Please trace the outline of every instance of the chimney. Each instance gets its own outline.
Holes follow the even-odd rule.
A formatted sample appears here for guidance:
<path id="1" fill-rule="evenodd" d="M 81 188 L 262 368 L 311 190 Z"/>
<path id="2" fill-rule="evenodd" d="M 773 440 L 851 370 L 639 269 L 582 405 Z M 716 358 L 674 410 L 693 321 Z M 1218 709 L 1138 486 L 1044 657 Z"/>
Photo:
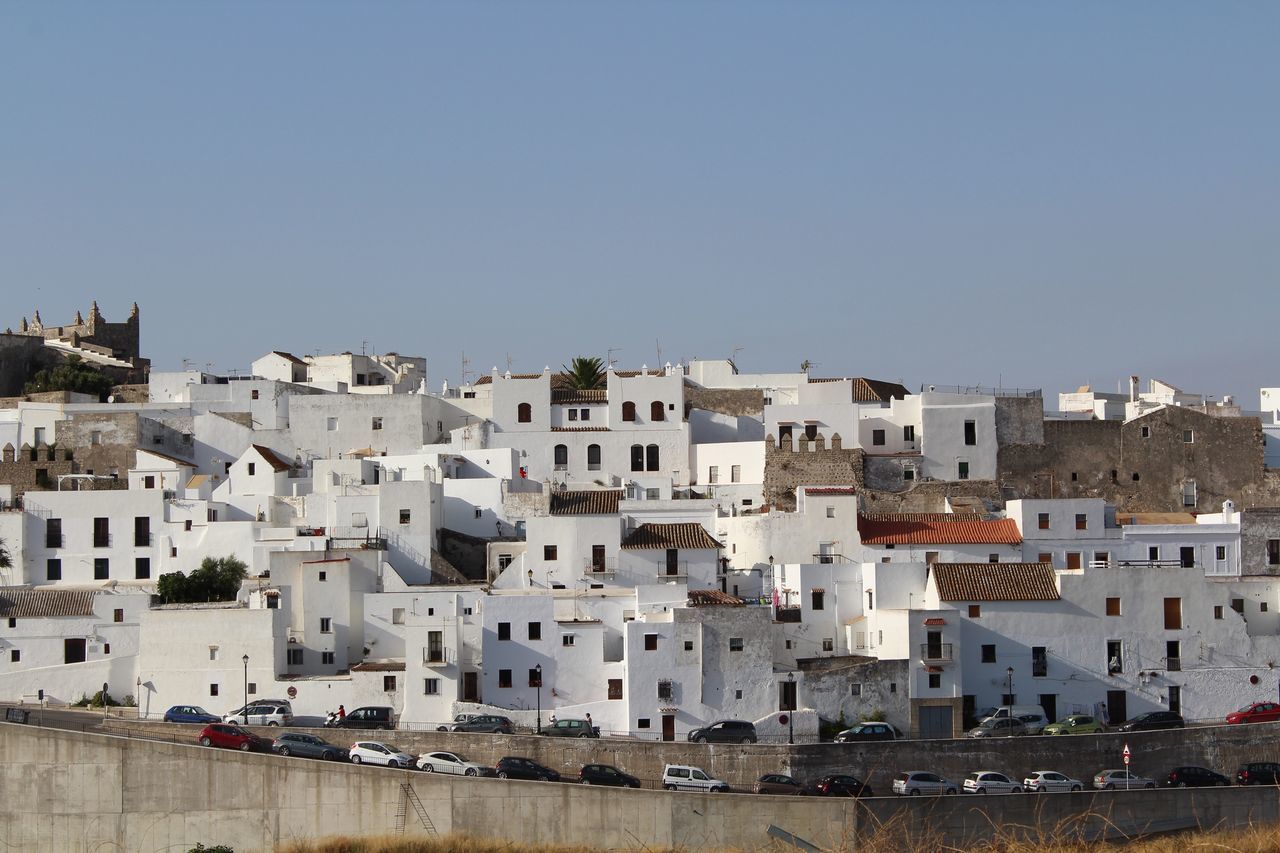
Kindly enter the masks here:
<path id="1" fill-rule="evenodd" d="M 1137 402 L 1139 398 L 1139 375 L 1130 375 L 1130 402 Z"/>

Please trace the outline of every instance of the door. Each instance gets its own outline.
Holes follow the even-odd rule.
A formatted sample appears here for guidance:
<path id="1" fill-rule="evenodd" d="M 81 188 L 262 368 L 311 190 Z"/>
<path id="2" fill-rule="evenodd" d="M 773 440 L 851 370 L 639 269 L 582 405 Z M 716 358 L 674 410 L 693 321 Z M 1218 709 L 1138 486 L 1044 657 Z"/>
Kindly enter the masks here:
<path id="1" fill-rule="evenodd" d="M 834 556 L 836 552 L 835 547 L 835 543 L 829 542 L 819 543 L 819 558 L 818 562 L 821 564 L 829 564 L 834 563 Z"/>
<path id="2" fill-rule="evenodd" d="M 1108 690 L 1106 701 L 1110 725 L 1116 725 L 1127 720 L 1127 709 L 1126 692 L 1122 690 Z"/>
<path id="3" fill-rule="evenodd" d="M 1180 548 L 1180 562 L 1182 567 L 1187 568 L 1195 568 L 1195 550 L 1194 546 L 1184 546 Z"/>
<path id="4" fill-rule="evenodd" d="M 478 679 L 478 674 L 475 672 L 464 672 L 463 677 L 463 701 L 476 703 L 479 702 Z"/>
<path id="5" fill-rule="evenodd" d="M 664 714 L 662 717 L 662 741 L 675 741 L 675 715 L 671 714 Z"/>
<path id="6" fill-rule="evenodd" d="M 1168 690 L 1169 710 L 1174 713 L 1180 713 L 1180 686 L 1170 686 Z"/>
<path id="7" fill-rule="evenodd" d="M 666 549 L 666 575 L 673 576 L 679 573 L 678 549 Z"/>
<path id="8" fill-rule="evenodd" d="M 1039 703 L 1043 709 L 1046 719 L 1052 723 L 1058 720 L 1056 705 L 1056 694 L 1040 694 L 1039 699 Z"/>
<path id="9" fill-rule="evenodd" d="M 83 662 L 86 660 L 86 640 L 83 638 L 68 638 L 64 640 L 64 663 L 69 664 Z"/>
<path id="10" fill-rule="evenodd" d="M 926 658 L 929 660 L 938 660 L 942 658 L 942 635 L 940 631 L 928 631 L 926 639 Z"/>
<path id="11" fill-rule="evenodd" d="M 592 552 L 591 563 L 593 572 L 604 572 L 606 567 L 605 545 L 592 545 Z"/>
<path id="12" fill-rule="evenodd" d="M 919 707 L 920 738 L 949 738 L 953 737 L 952 710 L 951 706 L 929 707 Z"/>

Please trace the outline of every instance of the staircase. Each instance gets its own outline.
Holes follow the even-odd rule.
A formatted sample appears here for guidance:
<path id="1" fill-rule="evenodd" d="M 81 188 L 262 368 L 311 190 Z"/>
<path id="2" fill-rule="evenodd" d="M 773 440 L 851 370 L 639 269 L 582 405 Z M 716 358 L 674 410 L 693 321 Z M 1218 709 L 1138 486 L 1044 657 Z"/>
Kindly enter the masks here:
<path id="1" fill-rule="evenodd" d="M 412 785 L 408 783 L 401 783 L 401 791 L 402 795 L 399 799 L 395 819 L 395 835 L 403 835 L 405 831 L 408 806 L 412 805 L 421 824 L 428 834 L 437 837 L 439 834 L 425 808 Z"/>

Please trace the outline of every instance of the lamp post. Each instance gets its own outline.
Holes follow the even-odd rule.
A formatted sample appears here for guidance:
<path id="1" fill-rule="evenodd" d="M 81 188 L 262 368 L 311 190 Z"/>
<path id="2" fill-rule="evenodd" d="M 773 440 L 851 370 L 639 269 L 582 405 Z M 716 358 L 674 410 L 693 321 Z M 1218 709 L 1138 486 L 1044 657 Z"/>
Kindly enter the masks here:
<path id="1" fill-rule="evenodd" d="M 789 697 L 788 732 L 788 741 L 789 745 L 794 745 L 794 730 L 793 725 L 795 712 L 797 703 L 796 700 L 794 672 L 788 672 L 788 679 L 789 689 L 788 691 Z"/>
<path id="2" fill-rule="evenodd" d="M 249 656 L 246 654 L 241 658 L 244 666 L 244 707 L 243 709 L 244 725 L 248 725 L 247 678 L 247 668 L 249 660 Z"/>
<path id="3" fill-rule="evenodd" d="M 540 663 L 535 666 L 536 677 L 537 699 L 536 724 L 536 732 L 541 735 L 541 705 L 540 698 L 542 682 L 542 667 Z"/>
<path id="4" fill-rule="evenodd" d="M 1014 671 L 1012 667 L 1007 667 L 1006 671 L 1007 675 L 1007 700 L 1010 705 L 1014 704 L 1014 700 L 1012 687 L 1013 683 L 1013 673 Z"/>

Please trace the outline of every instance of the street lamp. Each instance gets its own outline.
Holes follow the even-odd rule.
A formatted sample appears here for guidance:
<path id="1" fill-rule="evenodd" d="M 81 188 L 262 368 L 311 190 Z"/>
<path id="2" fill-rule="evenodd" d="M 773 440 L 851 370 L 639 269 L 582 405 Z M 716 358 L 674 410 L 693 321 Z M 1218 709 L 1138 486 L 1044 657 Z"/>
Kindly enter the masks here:
<path id="1" fill-rule="evenodd" d="M 789 686 L 788 693 L 789 702 L 788 727 L 788 741 L 789 745 L 794 745 L 794 730 L 793 725 L 796 706 L 795 679 L 794 672 L 788 672 L 788 682 Z"/>
<path id="2" fill-rule="evenodd" d="M 244 725 L 248 725 L 247 678 L 247 668 L 250 657 L 246 654 L 241 658 L 244 666 L 244 707 L 243 709 Z"/>
<path id="3" fill-rule="evenodd" d="M 1012 688 L 1013 682 L 1013 673 L 1014 671 L 1012 667 L 1007 667 L 1006 671 L 1007 675 L 1007 700 L 1010 705 L 1014 704 L 1013 692 Z"/>
<path id="4" fill-rule="evenodd" d="M 542 667 L 540 663 L 535 666 L 537 695 L 536 728 L 537 733 L 541 735 L 541 703 L 540 698 L 542 682 Z"/>

